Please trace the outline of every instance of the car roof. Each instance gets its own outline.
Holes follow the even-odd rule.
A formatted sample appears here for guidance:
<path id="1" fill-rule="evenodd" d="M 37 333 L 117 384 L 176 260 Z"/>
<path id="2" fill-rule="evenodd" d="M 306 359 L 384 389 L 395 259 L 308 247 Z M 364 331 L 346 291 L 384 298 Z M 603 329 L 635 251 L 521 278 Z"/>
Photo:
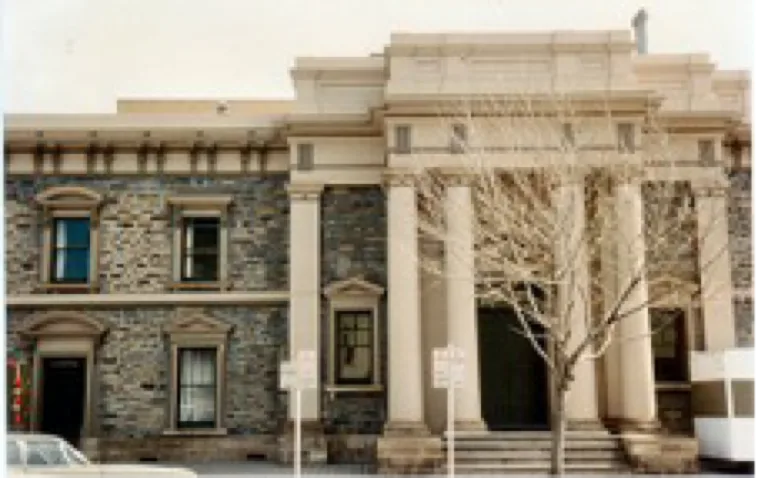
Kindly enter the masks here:
<path id="1" fill-rule="evenodd" d="M 7 433 L 7 439 L 13 439 L 31 441 L 40 441 L 44 440 L 48 441 L 53 440 L 62 440 L 61 438 L 54 435 L 39 433 Z"/>

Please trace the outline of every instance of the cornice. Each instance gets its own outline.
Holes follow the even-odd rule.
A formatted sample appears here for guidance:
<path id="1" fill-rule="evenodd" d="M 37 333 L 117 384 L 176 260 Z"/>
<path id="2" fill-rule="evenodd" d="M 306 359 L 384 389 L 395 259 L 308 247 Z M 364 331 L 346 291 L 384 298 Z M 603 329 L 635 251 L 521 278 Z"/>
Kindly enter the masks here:
<path id="1" fill-rule="evenodd" d="M 125 147 L 117 147 L 112 144 L 103 147 L 92 145 L 84 148 L 68 145 L 51 148 L 43 143 L 31 146 L 6 145 L 5 174 L 11 176 L 38 175 L 68 175 L 119 176 L 146 175 L 179 176 L 205 174 L 216 176 L 255 174 L 286 173 L 290 170 L 290 153 L 286 144 L 280 147 L 256 147 L 246 143 L 235 147 L 198 143 L 180 148 L 146 143 Z"/>
<path id="2" fill-rule="evenodd" d="M 289 291 L 261 291 L 256 292 L 198 293 L 187 294 L 177 293 L 133 294 L 102 294 L 18 295 L 8 295 L 6 299 L 8 308 L 80 307 L 89 308 L 124 306 L 165 305 L 200 305 L 204 304 L 213 305 L 242 305 L 247 304 L 254 305 L 287 303 L 289 299 Z"/>
<path id="3" fill-rule="evenodd" d="M 695 110 L 682 111 L 670 110 L 663 110 L 658 113 L 656 118 L 660 125 L 670 130 L 681 132 L 685 132 L 690 129 L 701 131 L 707 130 L 720 131 L 724 131 L 734 127 L 740 124 L 741 114 L 730 110 L 703 110 L 699 111 Z"/>
<path id="4" fill-rule="evenodd" d="M 394 34 L 390 43 L 385 50 L 388 55 L 408 56 L 437 55 L 448 56 L 466 54 L 473 56 L 502 53 L 522 53 L 543 51 L 578 52 L 616 51 L 621 52 L 631 52 L 634 45 L 628 30 L 573 32 L 562 31 L 527 33 L 477 33 L 473 34 L 461 33 L 440 34 L 424 33 Z"/>
<path id="5" fill-rule="evenodd" d="M 554 113 L 569 106 L 577 114 L 587 115 L 615 113 L 622 113 L 646 115 L 660 106 L 664 97 L 653 90 L 612 90 L 608 91 L 571 91 L 551 93 L 549 92 L 525 95 L 511 94 L 471 94 L 465 104 L 466 114 L 491 116 L 494 106 L 501 105 L 506 111 L 513 106 L 513 111 L 518 111 L 525 102 L 529 104 L 531 112 L 542 115 Z M 383 117 L 416 115 L 421 116 L 449 116 L 460 115 L 464 104 L 460 94 L 444 93 L 420 94 L 387 91 Z"/>

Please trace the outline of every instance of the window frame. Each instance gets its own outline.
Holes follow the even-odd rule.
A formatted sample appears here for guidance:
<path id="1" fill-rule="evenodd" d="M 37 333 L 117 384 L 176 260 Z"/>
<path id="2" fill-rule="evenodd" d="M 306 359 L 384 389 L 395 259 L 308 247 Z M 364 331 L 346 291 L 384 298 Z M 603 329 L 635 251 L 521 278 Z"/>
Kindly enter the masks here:
<path id="1" fill-rule="evenodd" d="M 376 323 L 373 316 L 373 310 L 368 308 L 364 309 L 354 308 L 340 308 L 335 310 L 334 315 L 334 328 L 335 332 L 334 337 L 335 358 L 334 363 L 334 385 L 340 387 L 361 386 L 374 385 L 375 379 L 376 360 L 375 353 L 377 347 L 376 340 L 377 333 L 375 333 Z M 370 355 L 370 376 L 365 379 L 346 379 L 342 377 L 340 365 L 341 365 L 340 355 L 344 346 L 341 339 L 342 335 L 345 330 L 341 325 L 342 318 L 349 315 L 355 317 L 366 316 L 370 325 L 370 342 L 368 346 Z M 354 332 L 361 330 L 354 325 L 350 331 Z M 357 347 L 367 348 L 363 345 L 353 345 Z"/>
<path id="2" fill-rule="evenodd" d="M 173 229 L 172 268 L 171 281 L 168 286 L 170 290 L 212 291 L 226 290 L 230 288 L 229 275 L 229 235 L 230 207 L 232 200 L 231 195 L 217 195 L 213 196 L 175 196 L 167 198 Z M 216 280 L 184 280 L 184 242 L 185 224 L 188 219 L 197 219 L 200 218 L 218 218 L 218 246 L 217 275 Z"/>
<path id="3" fill-rule="evenodd" d="M 715 165 L 718 161 L 716 149 L 717 149 L 717 141 L 713 138 L 707 138 L 699 138 L 697 142 L 698 157 L 698 161 L 706 165 Z M 710 158 L 706 157 L 704 149 L 705 144 L 710 150 Z"/>
<path id="4" fill-rule="evenodd" d="M 637 145 L 637 129 L 635 123 L 628 121 L 616 123 L 616 129 L 617 151 L 621 154 L 632 154 L 636 153 Z M 630 137 L 627 142 L 626 136 L 621 132 L 628 126 Z"/>
<path id="5" fill-rule="evenodd" d="M 450 149 L 452 154 L 464 154 L 469 141 L 469 131 L 468 124 L 460 122 L 455 122 L 451 124 L 450 135 L 451 133 Z M 462 132 L 462 136 L 458 134 Z"/>
<path id="6" fill-rule="evenodd" d="M 412 126 L 406 123 L 404 124 L 398 124 L 394 125 L 394 152 L 400 154 L 410 154 L 412 151 Z M 401 142 L 401 139 L 405 139 L 407 142 Z"/>
<path id="7" fill-rule="evenodd" d="M 217 282 L 220 277 L 221 241 L 221 221 L 219 217 L 213 216 L 206 217 L 196 216 L 183 216 L 181 222 L 181 245 L 179 253 L 180 255 L 180 281 L 183 283 Z M 188 247 L 187 242 L 187 236 L 190 229 L 190 225 L 193 225 L 192 229 L 196 231 L 195 222 L 200 220 L 214 220 L 215 224 L 216 240 L 216 246 L 214 251 L 203 251 Z M 213 278 L 194 278 L 189 276 L 187 272 L 188 267 L 188 257 L 211 256 L 215 257 L 216 270 Z"/>
<path id="8" fill-rule="evenodd" d="M 167 420 L 164 435 L 224 435 L 228 432 L 224 426 L 226 385 L 226 361 L 229 337 L 234 327 L 193 309 L 177 308 L 174 317 L 164 331 L 168 337 L 170 350 L 170 378 Z M 216 351 L 215 375 L 216 395 L 215 423 L 213 427 L 179 427 L 180 373 L 179 354 L 182 349 L 211 349 Z"/>
<path id="9" fill-rule="evenodd" d="M 311 171 L 315 169 L 315 145 L 310 142 L 297 143 L 296 158 L 296 167 L 298 171 Z"/>
<path id="10" fill-rule="evenodd" d="M 102 195 L 90 189 L 78 186 L 50 187 L 35 197 L 35 202 L 41 207 L 42 223 L 42 248 L 40 256 L 40 289 L 44 292 L 80 293 L 91 293 L 99 291 L 99 232 L 100 210 L 104 202 Z M 89 263 L 87 281 L 81 282 L 55 281 L 52 272 L 54 257 L 55 224 L 57 219 L 66 219 L 85 218 L 89 220 Z"/>
<path id="11" fill-rule="evenodd" d="M 328 358 L 325 390 L 330 393 L 357 392 L 378 392 L 383 390 L 381 352 L 383 346 L 381 340 L 381 323 L 379 319 L 380 301 L 385 289 L 378 285 L 366 281 L 359 277 L 354 277 L 349 279 L 334 282 L 323 290 L 328 302 L 329 315 Z M 337 315 L 342 312 L 369 312 L 371 317 L 373 332 L 372 370 L 370 383 L 358 384 L 343 384 L 337 383 L 336 371 L 337 363 Z"/>
<path id="12" fill-rule="evenodd" d="M 208 429 L 213 429 L 217 428 L 218 407 L 219 407 L 218 396 L 219 382 L 218 371 L 218 347 L 210 347 L 180 346 L 177 350 L 177 388 L 175 396 L 177 409 L 176 426 L 177 430 Z M 214 391 L 214 418 L 212 422 L 190 421 L 184 422 L 181 418 L 181 405 L 182 393 L 187 387 L 192 387 L 196 388 L 201 387 L 211 387 Z M 182 383 L 182 357 L 184 351 L 202 351 L 209 352 L 213 358 L 213 380 L 211 385 L 186 385 Z"/>
<path id="13" fill-rule="evenodd" d="M 92 228 L 89 216 L 76 217 L 54 216 L 52 220 L 50 251 L 50 269 L 49 274 L 51 283 L 56 285 L 65 284 L 74 284 L 81 285 L 88 284 L 90 271 L 89 262 L 87 265 L 87 275 L 84 280 L 61 278 L 54 272 L 57 267 L 58 258 L 62 251 L 77 250 L 85 250 L 89 256 L 92 245 L 91 238 L 89 232 Z M 62 221 L 71 221 L 73 220 L 86 220 L 88 233 L 86 247 L 78 246 L 72 246 L 68 245 L 61 248 L 58 245 L 58 224 Z"/>
<path id="14" fill-rule="evenodd" d="M 574 124 L 570 122 L 562 122 L 561 125 L 561 145 L 564 149 L 568 150 L 572 150 L 576 148 L 577 141 L 576 140 L 576 132 Z"/>

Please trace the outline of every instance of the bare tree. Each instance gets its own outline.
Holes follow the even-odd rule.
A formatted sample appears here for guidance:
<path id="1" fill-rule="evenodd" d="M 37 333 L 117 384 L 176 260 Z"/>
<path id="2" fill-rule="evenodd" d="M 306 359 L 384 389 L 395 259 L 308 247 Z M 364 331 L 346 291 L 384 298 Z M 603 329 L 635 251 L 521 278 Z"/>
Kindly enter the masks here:
<path id="1" fill-rule="evenodd" d="M 438 276 L 448 275 L 445 264 L 453 256 L 473 262 L 476 296 L 480 303 L 507 306 L 516 314 L 513 325 L 529 342 L 546 364 L 551 378 L 552 473 L 563 474 L 566 424 L 566 403 L 578 366 L 601 357 L 613 341 L 651 340 L 649 332 L 622 325 L 628 318 L 682 294 L 696 300 L 703 291 L 699 291 L 697 249 L 706 227 L 697 227 L 692 192 L 681 174 L 681 161 L 668 133 L 659 123 L 652 102 L 641 114 L 615 117 L 609 106 L 559 95 L 476 99 L 455 105 L 437 116 L 442 130 L 450 132 L 449 154 L 410 153 L 407 163 L 414 175 L 419 196 L 419 232 L 422 240 L 444 245 L 445 255 L 426 253 L 436 248 L 421 248 L 420 266 Z M 472 238 L 445 227 L 456 204 L 447 200 L 448 178 L 466 176 L 471 192 Z"/>

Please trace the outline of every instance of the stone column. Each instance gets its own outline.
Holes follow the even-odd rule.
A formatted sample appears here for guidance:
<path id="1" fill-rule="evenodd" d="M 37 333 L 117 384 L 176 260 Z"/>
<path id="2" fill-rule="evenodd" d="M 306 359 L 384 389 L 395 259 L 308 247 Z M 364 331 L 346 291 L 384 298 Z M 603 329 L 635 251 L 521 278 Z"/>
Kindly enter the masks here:
<path id="1" fill-rule="evenodd" d="M 448 342 L 464 351 L 464 386 L 456 390 L 455 411 L 456 430 L 486 430 L 481 413 L 480 380 L 477 323 L 477 312 L 475 292 L 475 272 L 473 223 L 475 216 L 472 200 L 469 176 L 450 174 L 446 179 L 445 217 L 447 230 L 447 241 L 445 245 L 445 273 L 447 296 L 448 332 Z"/>
<path id="2" fill-rule="evenodd" d="M 616 239 L 617 233 L 615 229 L 617 225 L 616 210 L 613 200 L 613 192 L 608 183 L 608 188 L 602 196 L 602 201 L 599 216 L 604 219 L 603 242 L 601 246 L 601 278 L 603 285 L 603 313 L 608 316 L 615 304 L 617 296 L 617 283 L 618 277 L 616 265 L 617 243 Z M 623 415 L 622 404 L 623 397 L 621 389 L 620 352 L 618 329 L 614 328 L 610 342 L 603 357 L 604 367 L 606 418 L 612 424 L 618 423 Z"/>
<path id="3" fill-rule="evenodd" d="M 717 351 L 735 347 L 736 343 L 735 320 L 729 246 L 727 191 L 728 183 L 724 178 L 721 183 L 701 184 L 695 185 L 697 222 L 698 230 L 700 276 L 703 320 L 706 350 Z"/>
<path id="4" fill-rule="evenodd" d="M 584 237 L 586 227 L 585 220 L 584 174 L 579 171 L 567 171 L 562 183 L 553 194 L 556 216 L 562 232 L 556 245 L 556 265 L 564 274 L 558 288 L 558 305 L 567 322 L 567 327 L 571 332 L 568 347 L 570 353 L 586 338 L 589 331 L 591 317 L 590 288 L 587 249 Z M 598 416 L 595 359 L 583 359 L 576 363 L 574 370 L 574 378 L 566 397 L 566 416 L 569 428 L 600 428 Z M 586 353 L 590 353 L 594 350 L 590 349 Z"/>
<path id="5" fill-rule="evenodd" d="M 620 354 L 621 389 L 623 398 L 621 426 L 627 429 L 653 429 L 658 427 L 650 323 L 648 306 L 648 287 L 644 269 L 645 249 L 643 202 L 640 189 L 641 171 L 622 171 L 615 186 L 615 202 L 618 221 L 617 250 L 617 266 L 618 270 L 617 297 L 623 294 L 633 285 L 619 312 L 634 311 L 624 317 L 617 326 Z"/>
<path id="6" fill-rule="evenodd" d="M 412 473 L 433 470 L 442 459 L 441 439 L 432 436 L 424 422 L 424 391 L 423 380 L 428 379 L 423 373 L 418 254 L 417 194 L 413 182 L 413 177 L 399 170 L 387 175 L 388 189 L 388 367 L 388 418 L 383 435 L 377 443 L 377 459 L 380 473 Z"/>
<path id="7" fill-rule="evenodd" d="M 389 186 L 388 211 L 388 306 L 389 348 L 388 352 L 389 368 L 389 426 L 409 426 L 423 428 L 423 381 L 419 287 L 416 192 L 410 181 L 395 177 Z"/>
<path id="8" fill-rule="evenodd" d="M 290 259 L 289 276 L 290 298 L 289 321 L 289 359 L 294 360 L 300 350 L 314 350 L 320 362 L 322 354 L 319 337 L 320 325 L 320 195 L 323 189 L 322 184 L 290 184 L 288 190 L 290 197 Z M 320 390 L 306 390 L 301 392 L 301 411 L 303 422 L 303 451 L 309 461 L 325 461 L 326 457 L 320 418 Z M 292 457 L 292 424 L 295 414 L 295 394 L 289 393 L 289 426 L 283 435 L 280 450 L 280 460 L 289 461 Z"/>

